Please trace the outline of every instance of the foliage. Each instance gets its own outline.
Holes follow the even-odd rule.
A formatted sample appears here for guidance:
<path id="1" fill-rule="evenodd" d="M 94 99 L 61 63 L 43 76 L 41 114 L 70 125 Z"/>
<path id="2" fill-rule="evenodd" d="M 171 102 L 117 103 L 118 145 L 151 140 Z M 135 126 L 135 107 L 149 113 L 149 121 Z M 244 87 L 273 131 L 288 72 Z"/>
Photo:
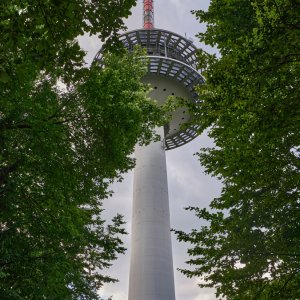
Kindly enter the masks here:
<path id="1" fill-rule="evenodd" d="M 212 0 L 208 12 L 200 11 L 194 12 L 199 20 L 208 24 L 206 32 L 199 34 L 200 40 L 213 46 L 217 45 L 221 58 L 200 51 L 199 60 L 205 71 L 206 84 L 198 88 L 201 101 L 198 121 L 203 130 L 209 128 L 209 134 L 215 141 L 215 148 L 202 149 L 198 154 L 201 162 L 206 168 L 207 172 L 219 178 L 224 185 L 221 195 L 211 202 L 211 210 L 196 208 L 188 208 L 196 213 L 197 217 L 206 221 L 206 225 L 189 233 L 177 232 L 179 240 L 190 242 L 192 246 L 188 254 L 192 257 L 187 263 L 196 268 L 182 271 L 188 276 L 198 276 L 204 279 L 202 286 L 216 286 L 218 298 L 225 297 L 229 299 L 298 299 L 300 295 L 300 189 L 300 144 L 299 57 L 300 53 L 299 44 L 299 2 L 291 0 L 263 0 L 259 1 L 233 0 Z"/>
<path id="2" fill-rule="evenodd" d="M 103 269 L 109 267 L 114 259 L 124 251 L 120 237 L 124 232 L 122 217 L 118 215 L 107 225 L 101 217 L 103 199 L 109 196 L 109 182 L 122 179 L 122 174 L 135 165 L 130 155 L 136 142 L 146 143 L 153 139 L 153 128 L 164 121 L 165 108 L 160 108 L 146 96 L 149 89 L 139 81 L 145 73 L 144 61 L 135 58 L 141 53 L 119 55 L 108 53 L 103 57 L 106 68 L 102 69 L 95 65 L 90 68 L 84 66 L 83 53 L 75 38 L 85 30 L 92 34 L 99 33 L 102 39 L 114 36 L 123 23 L 121 19 L 129 14 L 129 9 L 136 1 L 81 1 L 77 0 L 59 1 L 9 1 L 0 2 L 0 25 L 2 37 L 0 41 L 0 240 L 0 289 L 1 299 L 98 299 L 97 290 L 106 282 L 115 282 L 112 278 L 103 275 Z"/>
<path id="3" fill-rule="evenodd" d="M 124 252 L 118 234 L 124 234 L 122 217 L 117 216 L 106 230 L 100 215 L 102 199 L 109 195 L 108 185 L 111 180 L 118 178 L 135 164 L 130 156 L 136 142 L 148 142 L 152 136 L 152 129 L 159 121 L 162 110 L 145 96 L 145 87 L 139 82 L 143 72 L 140 61 L 129 55 L 123 57 L 112 55 L 106 57 L 106 68 L 101 70 L 94 66 L 85 81 L 63 92 L 58 90 L 54 80 L 48 74 L 34 81 L 30 78 L 22 83 L 13 81 L 6 83 L 1 97 L 11 101 L 2 101 L 1 126 L 1 272 L 2 279 L 0 286 L 2 294 L 8 299 L 18 299 L 19 296 L 31 299 L 41 299 L 50 295 L 55 299 L 75 299 L 82 292 L 89 299 L 94 299 L 97 288 L 110 279 L 102 276 L 100 270 L 110 265 L 109 261 L 116 258 L 116 254 Z"/>
<path id="4" fill-rule="evenodd" d="M 2 0 L 0 4 L 0 30 L 1 34 L 0 49 L 0 80 L 5 81 L 10 80 L 15 75 L 22 80 L 24 73 L 27 69 L 28 64 L 33 65 L 37 65 L 37 71 L 44 69 L 48 71 L 59 73 L 66 81 L 76 78 L 80 78 L 84 73 L 84 59 L 83 61 L 84 53 L 81 49 L 76 38 L 80 35 L 87 33 L 97 35 L 103 40 L 110 38 L 112 45 L 116 43 L 118 30 L 124 28 L 123 22 L 122 18 L 127 17 L 130 13 L 130 9 L 136 2 L 136 0 L 110 0 L 94 1 L 72 0 L 48 0 L 44 1 L 36 0 Z"/>

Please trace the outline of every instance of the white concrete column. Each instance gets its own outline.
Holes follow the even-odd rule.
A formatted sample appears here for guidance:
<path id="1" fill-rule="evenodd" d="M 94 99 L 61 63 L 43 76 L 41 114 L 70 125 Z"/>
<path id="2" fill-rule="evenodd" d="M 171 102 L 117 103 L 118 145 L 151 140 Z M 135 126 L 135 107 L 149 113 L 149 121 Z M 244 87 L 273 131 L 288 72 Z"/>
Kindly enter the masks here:
<path id="1" fill-rule="evenodd" d="M 129 300 L 175 300 L 174 276 L 172 256 L 169 207 L 167 177 L 165 152 L 163 148 L 163 142 L 159 141 L 146 146 L 137 146 L 135 151 L 136 161 L 136 166 L 134 172 L 134 185 L 132 225 L 131 250 L 130 276 L 129 283 Z M 156 132 L 163 137 L 163 128 L 159 128 Z"/>

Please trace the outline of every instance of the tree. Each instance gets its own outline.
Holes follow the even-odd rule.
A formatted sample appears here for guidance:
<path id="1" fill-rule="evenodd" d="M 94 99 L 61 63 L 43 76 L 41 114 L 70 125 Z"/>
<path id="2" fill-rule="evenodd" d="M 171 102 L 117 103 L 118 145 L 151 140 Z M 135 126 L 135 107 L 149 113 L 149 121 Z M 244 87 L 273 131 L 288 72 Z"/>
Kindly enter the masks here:
<path id="1" fill-rule="evenodd" d="M 72 79 L 82 77 L 86 68 L 82 68 L 85 64 L 83 58 L 85 53 L 81 50 L 76 38 L 80 35 L 87 33 L 91 35 L 98 35 L 103 41 L 109 37 L 112 45 L 116 44 L 118 30 L 124 29 L 123 18 L 130 14 L 130 8 L 136 4 L 136 0 L 115 0 L 93 1 L 73 0 L 69 1 L 65 0 L 49 0 L 45 1 L 35 0 L 26 1 L 12 0 L 2 0 L 0 6 L 0 26 L 1 38 L 0 47 L 1 51 L 0 62 L 0 81 L 8 81 L 11 76 L 18 75 L 17 78 L 22 79 L 23 75 L 27 70 L 27 66 L 32 64 L 37 65 L 37 72 L 42 70 L 59 72 L 59 75 L 67 82 Z"/>
<path id="2" fill-rule="evenodd" d="M 195 268 L 183 271 L 188 277 L 199 276 L 205 280 L 200 286 L 217 287 L 217 297 L 231 299 L 298 299 L 300 295 L 300 196 L 300 146 L 299 57 L 299 2 L 291 0 L 269 0 L 257 1 L 235 0 L 212 0 L 208 12 L 200 11 L 194 12 L 199 20 L 208 24 L 206 32 L 199 34 L 200 40 L 213 46 L 217 46 L 220 53 L 220 58 L 200 51 L 199 58 L 200 65 L 205 70 L 206 84 L 198 88 L 201 101 L 197 121 L 203 130 L 209 128 L 209 136 L 213 138 L 216 146 L 208 149 L 203 149 L 198 153 L 200 161 L 206 168 L 207 172 L 219 178 L 224 185 L 220 196 L 211 202 L 210 210 L 198 208 L 188 208 L 196 213 L 197 217 L 206 221 L 206 225 L 189 233 L 178 231 L 178 239 L 193 244 L 188 252 L 191 257 L 187 263 Z"/>
<path id="3" fill-rule="evenodd" d="M 124 232 L 122 216 L 117 215 L 109 225 L 101 218 L 102 200 L 110 195 L 109 183 L 114 180 L 122 180 L 122 174 L 134 166 L 134 160 L 130 156 L 136 143 L 146 143 L 155 137 L 152 129 L 164 121 L 165 110 L 147 97 L 148 88 L 139 81 L 146 71 L 144 61 L 135 58 L 138 53 L 132 55 L 121 52 L 117 54 L 108 53 L 103 56 L 105 69 L 94 65 L 89 69 L 84 66 L 83 53 L 75 38 L 84 31 L 99 33 L 103 39 L 115 34 L 122 25 L 121 17 L 127 16 L 134 1 L 75 1 L 2 1 L 0 9 L 2 38 L 0 42 L 0 146 L 0 289 L 1 299 L 98 299 L 97 290 L 106 282 L 115 282 L 112 278 L 103 275 L 103 269 L 109 267 L 114 259 L 125 250 L 120 237 Z"/>

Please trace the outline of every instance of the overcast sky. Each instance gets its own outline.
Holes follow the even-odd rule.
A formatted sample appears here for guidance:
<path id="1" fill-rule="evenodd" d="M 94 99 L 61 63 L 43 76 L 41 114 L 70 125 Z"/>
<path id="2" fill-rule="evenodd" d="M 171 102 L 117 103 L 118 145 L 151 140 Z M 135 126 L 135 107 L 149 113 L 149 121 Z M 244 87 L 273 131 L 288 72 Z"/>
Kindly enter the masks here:
<path id="1" fill-rule="evenodd" d="M 185 146 L 167 152 L 167 161 L 168 181 L 171 221 L 171 228 L 189 231 L 193 228 L 199 228 L 202 223 L 190 212 L 185 211 L 184 207 L 192 206 L 207 207 L 212 199 L 219 195 L 221 186 L 219 182 L 204 173 L 204 169 L 202 168 L 194 155 L 202 147 L 207 147 L 213 144 L 204 133 Z M 127 232 L 130 234 L 124 238 L 125 245 L 128 250 L 125 255 L 119 258 L 108 272 L 111 276 L 119 279 L 118 283 L 105 285 L 99 293 L 105 299 L 112 295 L 114 300 L 127 300 L 128 289 L 130 248 L 131 213 L 132 203 L 133 172 L 129 172 L 122 183 L 113 185 L 114 196 L 104 202 L 105 216 L 110 216 L 120 213 L 125 216 Z M 209 0 L 155 0 L 155 27 L 172 31 L 193 39 L 196 46 L 204 48 L 207 52 L 212 52 L 213 50 L 199 43 L 195 35 L 205 29 L 189 11 L 196 9 L 208 9 Z M 212 300 L 216 298 L 212 289 L 200 289 L 197 285 L 198 279 L 188 279 L 175 269 L 189 267 L 184 263 L 188 258 L 186 251 L 188 245 L 179 243 L 173 233 L 172 236 L 173 258 L 174 267 L 176 300 Z M 129 30 L 142 28 L 142 0 L 138 0 L 138 4 L 132 11 L 132 15 L 126 22 Z M 85 37 L 80 40 L 84 48 L 88 51 L 87 60 L 91 61 L 101 46 L 96 39 Z"/>

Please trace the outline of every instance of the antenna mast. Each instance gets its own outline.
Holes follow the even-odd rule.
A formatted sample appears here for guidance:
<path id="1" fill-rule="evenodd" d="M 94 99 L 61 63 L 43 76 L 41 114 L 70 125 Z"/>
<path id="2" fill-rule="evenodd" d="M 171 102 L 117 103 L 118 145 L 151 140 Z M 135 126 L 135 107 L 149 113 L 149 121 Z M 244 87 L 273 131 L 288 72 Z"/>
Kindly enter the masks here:
<path id="1" fill-rule="evenodd" d="M 143 28 L 146 29 L 153 29 L 154 27 L 154 9 L 153 0 L 145 0 L 143 1 L 144 3 L 143 20 L 144 22 Z"/>

